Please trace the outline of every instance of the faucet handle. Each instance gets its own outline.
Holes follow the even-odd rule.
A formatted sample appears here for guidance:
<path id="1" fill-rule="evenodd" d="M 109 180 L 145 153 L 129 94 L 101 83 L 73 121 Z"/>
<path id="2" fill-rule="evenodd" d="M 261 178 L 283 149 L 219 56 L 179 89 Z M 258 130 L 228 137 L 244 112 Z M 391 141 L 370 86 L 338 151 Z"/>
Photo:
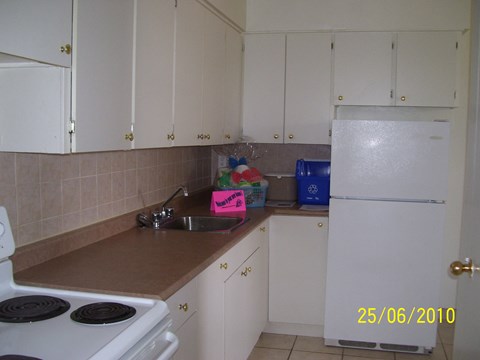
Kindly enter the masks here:
<path id="1" fill-rule="evenodd" d="M 172 218 L 174 215 L 174 208 L 164 208 L 163 211 L 163 217 L 166 218 Z"/>

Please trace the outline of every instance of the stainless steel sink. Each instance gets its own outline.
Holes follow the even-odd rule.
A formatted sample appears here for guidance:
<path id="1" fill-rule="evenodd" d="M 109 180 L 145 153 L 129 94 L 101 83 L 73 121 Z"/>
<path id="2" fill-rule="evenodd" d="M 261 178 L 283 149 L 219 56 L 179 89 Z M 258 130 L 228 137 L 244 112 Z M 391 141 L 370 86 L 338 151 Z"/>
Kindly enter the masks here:
<path id="1" fill-rule="evenodd" d="M 166 222 L 159 227 L 162 229 L 171 229 L 187 231 L 202 232 L 230 232 L 243 224 L 250 219 L 247 218 L 237 217 L 213 216 L 185 216 L 181 217 L 178 217 Z"/>

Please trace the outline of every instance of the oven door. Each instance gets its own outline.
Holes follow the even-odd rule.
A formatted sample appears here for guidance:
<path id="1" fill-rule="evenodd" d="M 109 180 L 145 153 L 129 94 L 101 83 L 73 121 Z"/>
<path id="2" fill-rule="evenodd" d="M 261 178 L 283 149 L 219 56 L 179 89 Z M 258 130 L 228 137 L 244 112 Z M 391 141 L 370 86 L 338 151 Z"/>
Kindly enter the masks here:
<path id="1" fill-rule="evenodd" d="M 174 354 L 177 350 L 179 346 L 179 339 L 169 330 L 172 322 L 169 318 L 167 323 L 163 321 L 156 326 L 146 335 L 140 340 L 126 353 L 118 360 L 166 360 L 171 359 Z"/>

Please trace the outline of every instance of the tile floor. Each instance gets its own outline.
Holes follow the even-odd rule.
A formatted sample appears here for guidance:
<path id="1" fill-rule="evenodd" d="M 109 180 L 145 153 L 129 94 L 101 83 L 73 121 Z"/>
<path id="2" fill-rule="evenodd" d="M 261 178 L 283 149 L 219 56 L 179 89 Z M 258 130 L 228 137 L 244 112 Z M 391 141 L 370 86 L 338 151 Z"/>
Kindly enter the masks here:
<path id="1" fill-rule="evenodd" d="M 438 329 L 437 344 L 432 355 L 422 355 L 377 351 L 329 347 L 324 346 L 322 338 L 290 335 L 284 335 L 263 333 L 257 343 L 247 360 L 380 360 L 452 360 L 452 354 L 454 329 L 454 325 L 447 325 L 441 324 Z"/>

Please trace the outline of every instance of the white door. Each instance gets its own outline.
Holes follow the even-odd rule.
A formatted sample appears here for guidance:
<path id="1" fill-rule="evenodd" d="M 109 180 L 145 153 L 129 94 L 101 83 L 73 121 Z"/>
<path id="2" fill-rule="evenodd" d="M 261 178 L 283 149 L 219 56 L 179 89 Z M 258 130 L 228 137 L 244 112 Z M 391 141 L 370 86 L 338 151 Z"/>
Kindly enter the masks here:
<path id="1" fill-rule="evenodd" d="M 447 183 L 449 123 L 445 122 L 411 121 L 343 120 L 334 120 L 332 131 L 331 185 L 330 194 L 335 197 L 344 197 L 425 200 L 445 200 L 447 191 Z"/>
<path id="2" fill-rule="evenodd" d="M 331 43 L 331 35 L 326 33 L 309 33 L 305 34 L 287 34 L 287 40 L 285 106 L 285 124 L 284 143 L 328 144 L 330 140 L 329 136 L 330 122 L 330 85 L 331 55 L 330 51 Z"/>
<path id="3" fill-rule="evenodd" d="M 392 72 L 392 44 L 393 40 L 392 33 L 386 32 L 340 32 L 335 34 L 334 55 L 334 72 L 333 76 L 334 90 L 334 105 L 392 105 L 391 91 L 393 87 Z"/>
<path id="4" fill-rule="evenodd" d="M 431 106 L 448 107 L 454 106 L 455 101 L 457 32 L 401 32 L 398 34 L 397 49 L 396 104 L 396 106 Z"/>
<path id="5" fill-rule="evenodd" d="M 469 117 L 470 121 L 468 130 L 467 157 L 467 167 L 465 189 L 460 257 L 462 259 L 466 257 L 471 257 L 477 266 L 480 261 L 480 224 L 478 220 L 480 216 L 480 85 L 480 66 L 479 62 L 480 54 L 480 29 L 478 25 L 480 18 L 480 5 L 478 1 L 474 1 L 471 6 L 475 17 L 471 24 L 476 27 L 472 33 L 472 77 L 471 106 Z M 467 360 L 480 358 L 480 342 L 478 341 L 480 332 L 480 312 L 478 307 L 480 296 L 480 274 L 475 272 L 475 276 L 471 278 L 465 274 L 458 278 L 457 309 L 453 356 L 455 360 Z"/>
<path id="6" fill-rule="evenodd" d="M 285 34 L 253 34 L 245 36 L 244 80 L 243 123 L 243 133 L 257 142 L 274 143 L 283 143 L 284 109 L 285 69 Z"/>

